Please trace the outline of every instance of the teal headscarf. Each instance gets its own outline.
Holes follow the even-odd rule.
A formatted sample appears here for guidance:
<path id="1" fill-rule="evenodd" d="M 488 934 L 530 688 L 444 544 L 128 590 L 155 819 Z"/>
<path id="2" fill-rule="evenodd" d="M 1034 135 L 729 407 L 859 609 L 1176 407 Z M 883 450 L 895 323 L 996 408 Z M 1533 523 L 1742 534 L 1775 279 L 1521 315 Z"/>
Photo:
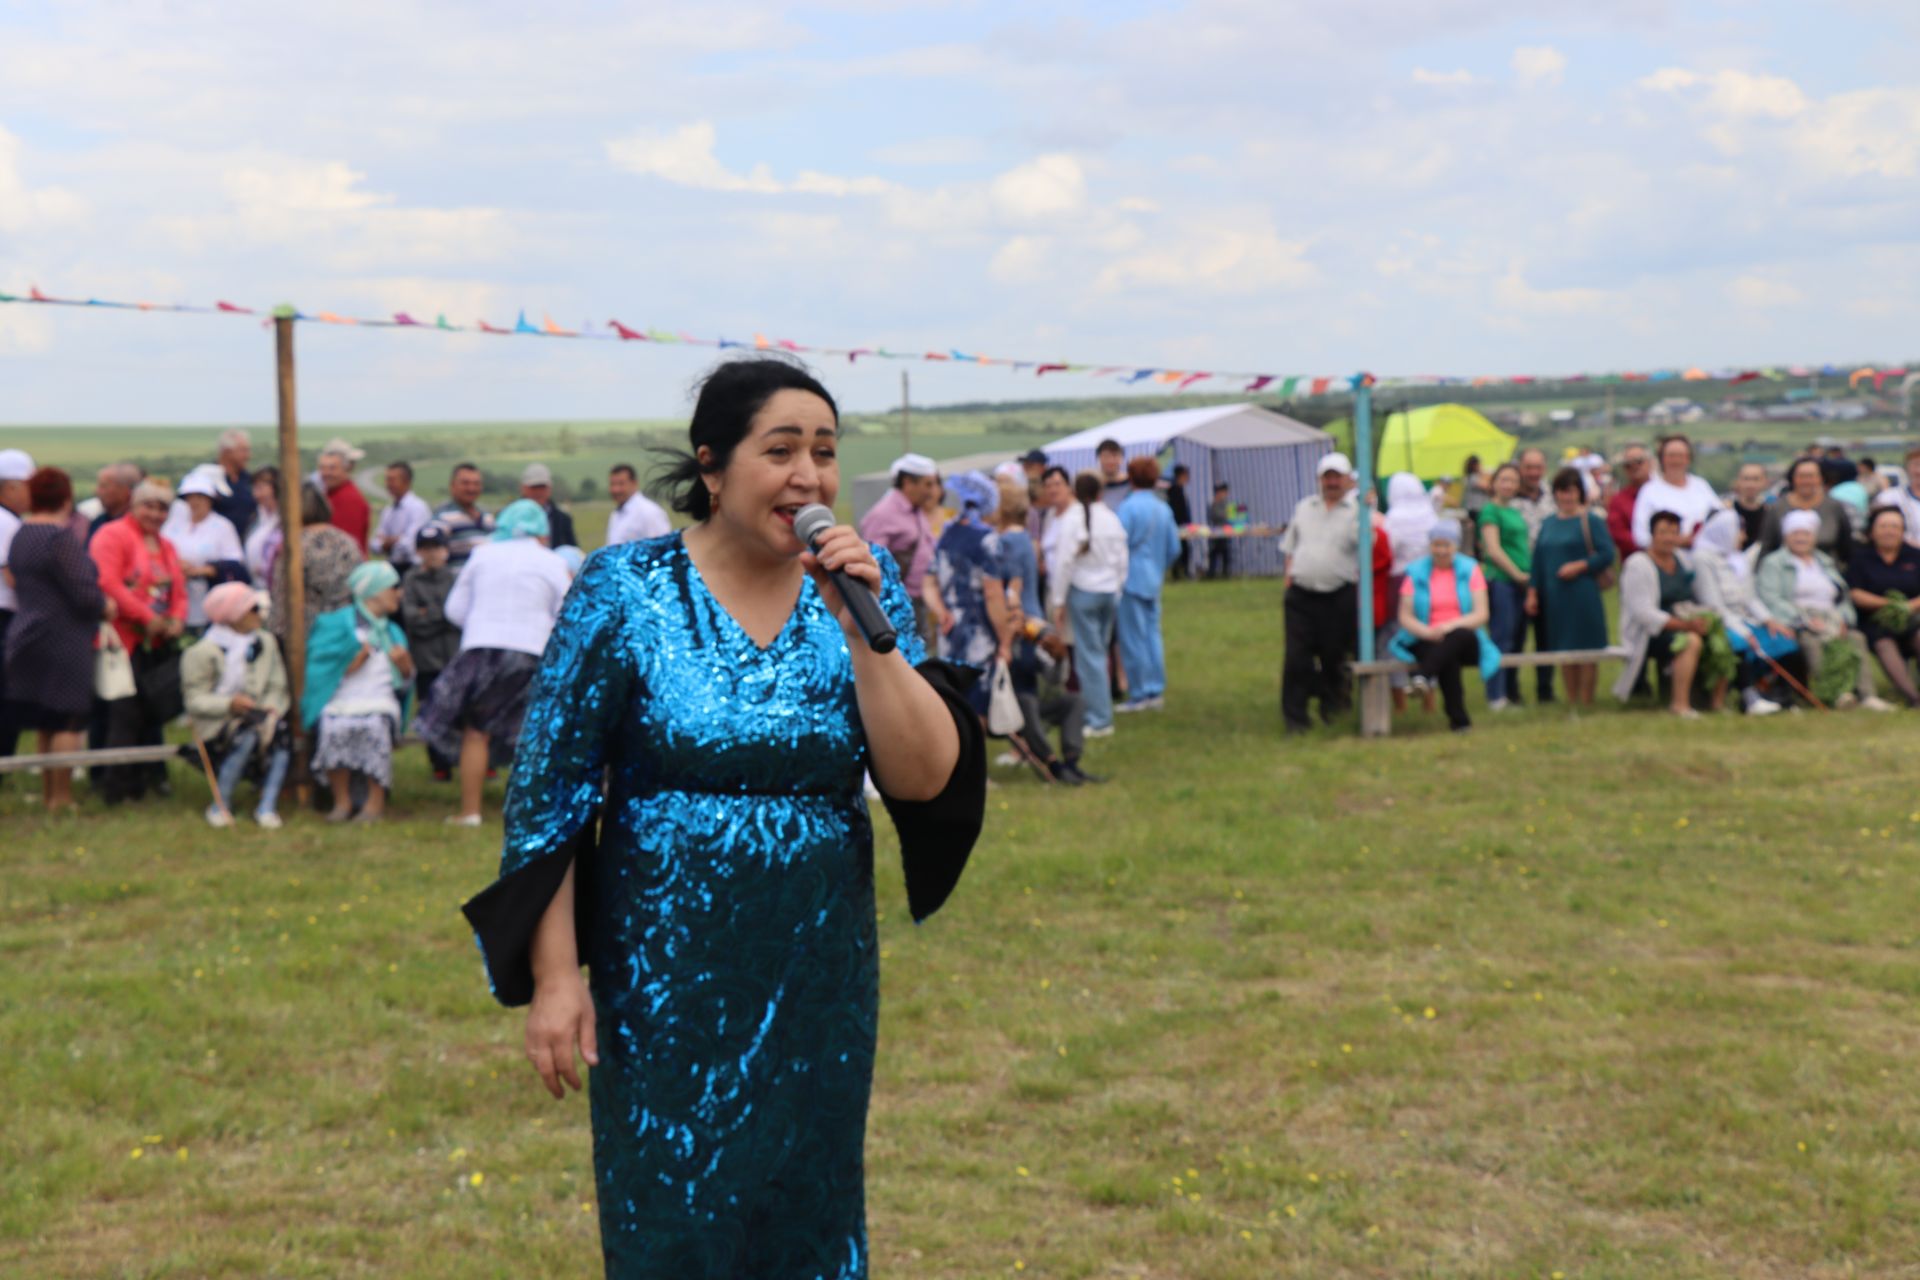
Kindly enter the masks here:
<path id="1" fill-rule="evenodd" d="M 523 497 L 511 503 L 498 514 L 493 541 L 505 541 L 525 537 L 548 537 L 550 530 L 549 520 L 542 505 Z"/>
<path id="2" fill-rule="evenodd" d="M 357 566 L 348 577 L 348 585 L 357 615 L 366 622 L 374 640 L 383 654 L 399 643 L 388 619 L 371 613 L 366 606 L 366 600 L 399 583 L 398 572 L 386 561 L 368 561 Z"/>

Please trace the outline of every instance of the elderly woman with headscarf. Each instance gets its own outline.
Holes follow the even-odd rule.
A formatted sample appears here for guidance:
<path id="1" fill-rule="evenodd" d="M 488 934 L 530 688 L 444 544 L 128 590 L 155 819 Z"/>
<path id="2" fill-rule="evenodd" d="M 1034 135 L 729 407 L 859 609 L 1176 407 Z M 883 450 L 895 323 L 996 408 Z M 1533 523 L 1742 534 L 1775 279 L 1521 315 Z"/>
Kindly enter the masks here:
<path id="1" fill-rule="evenodd" d="M 1786 511 L 1781 521 L 1783 546 L 1762 558 L 1757 571 L 1757 595 L 1770 612 L 1785 625 L 1792 628 L 1808 661 L 1813 683 L 1819 683 L 1821 667 L 1835 658 L 1829 647 L 1845 643 L 1856 649 L 1858 659 L 1853 691 L 1838 692 L 1834 705 L 1844 708 L 1856 704 L 1872 711 L 1892 710 L 1891 705 L 1877 696 L 1864 635 L 1857 629 L 1857 614 L 1846 582 L 1832 559 L 1817 546 L 1823 523 L 1820 513 L 1805 508 Z"/>
<path id="2" fill-rule="evenodd" d="M 432 749 L 459 760 L 460 810 L 448 823 L 460 826 L 480 826 L 485 777 L 491 762 L 510 759 L 524 721 L 530 685 L 572 582 L 564 561 L 544 544 L 550 528 L 542 505 L 522 498 L 502 509 L 490 541 L 477 547 L 458 577 L 445 605 L 445 618 L 461 628 L 461 649 L 436 682 L 433 697 L 416 726 Z"/>
<path id="3" fill-rule="evenodd" d="M 347 580 L 353 571 L 365 558 L 351 535 L 331 525 L 332 509 L 323 491 L 310 481 L 300 487 L 302 532 L 300 539 L 306 625 L 310 630 L 319 616 L 346 607 L 352 600 Z M 290 557 L 283 542 L 273 559 L 273 582 L 268 625 L 284 643 L 288 638 L 288 568 Z"/>
<path id="4" fill-rule="evenodd" d="M 1489 683 L 1500 669 L 1500 653 L 1485 629 L 1490 613 L 1487 581 L 1477 561 L 1458 552 L 1462 531 L 1458 521 L 1441 517 L 1429 528 L 1428 554 L 1410 563 L 1401 586 L 1400 631 L 1389 650 L 1400 660 L 1414 664 L 1420 674 L 1439 685 L 1451 729 L 1458 734 L 1472 727 L 1466 708 L 1461 672 L 1472 664 Z"/>
<path id="5" fill-rule="evenodd" d="M 1389 478 L 1387 490 L 1388 507 L 1379 525 L 1389 540 L 1391 558 L 1385 588 L 1392 610 L 1377 630 L 1376 649 L 1387 651 L 1398 628 L 1395 619 L 1402 581 L 1410 564 L 1428 553 L 1429 533 L 1439 518 L 1423 482 L 1411 472 L 1398 472 Z M 1389 678 L 1396 710 L 1404 710 L 1409 679 L 1405 674 L 1396 672 Z M 1482 501 L 1474 504 L 1470 512 L 1477 512 L 1487 498 L 1484 475 L 1470 476 L 1466 487 L 1469 493 L 1478 493 Z M 1433 694 L 1422 677 L 1419 690 L 1425 699 L 1427 712 L 1433 711 Z"/>
<path id="6" fill-rule="evenodd" d="M 202 604 L 209 589 L 221 581 L 246 580 L 246 552 L 237 531 L 228 519 L 214 510 L 215 501 L 230 492 L 222 467 L 213 463 L 194 468 L 183 480 L 161 534 L 175 546 L 187 584 L 188 629 L 197 633 L 209 624 Z"/>
<path id="7" fill-rule="evenodd" d="M 291 706 L 289 678 L 276 639 L 265 629 L 261 611 L 266 595 L 244 583 L 226 583 L 209 590 L 203 606 L 210 625 L 204 637 L 182 657 L 181 680 L 186 709 L 195 738 L 206 747 L 217 768 L 217 791 L 204 815 L 211 826 L 224 828 L 232 826 L 236 788 L 250 772 L 259 780 L 260 796 L 253 815 L 257 825 L 270 830 L 281 828 L 276 802 L 291 761 L 290 739 L 283 729 Z"/>
<path id="8" fill-rule="evenodd" d="M 998 536 L 989 522 L 998 510 L 999 492 L 995 482 L 976 470 L 949 478 L 948 491 L 958 512 L 942 531 L 935 547 L 931 569 L 923 583 L 923 593 L 938 593 L 926 602 L 942 620 L 938 655 L 943 660 L 985 671 L 996 661 L 1005 662 L 1011 654 L 1011 610 L 1006 595 L 1006 570 Z M 977 713 L 986 714 L 989 681 L 977 680 L 968 695 Z"/>
<path id="9" fill-rule="evenodd" d="M 1712 514 L 1696 534 L 1693 555 L 1695 601 L 1719 616 L 1739 665 L 1734 676 L 1746 714 L 1763 716 L 1781 711 L 1782 705 L 1764 696 L 1761 686 L 1769 659 L 1776 664 L 1799 653 L 1792 629 L 1773 615 L 1759 597 L 1744 546 L 1746 523 L 1738 509 L 1726 508 Z M 1713 705 L 1717 711 L 1723 704 L 1725 689 L 1714 691 Z"/>
<path id="10" fill-rule="evenodd" d="M 351 604 L 316 617 L 308 639 L 306 684 L 301 705 L 306 731 L 317 734 L 312 764 L 315 775 L 329 783 L 333 800 L 328 822 L 376 822 L 382 819 L 392 780 L 392 750 L 404 722 L 414 669 L 401 627 L 393 618 L 400 604 L 399 576 L 389 563 L 382 561 L 360 564 L 348 577 Z M 356 773 L 366 780 L 366 800 L 357 817 L 353 812 L 351 787 Z"/>

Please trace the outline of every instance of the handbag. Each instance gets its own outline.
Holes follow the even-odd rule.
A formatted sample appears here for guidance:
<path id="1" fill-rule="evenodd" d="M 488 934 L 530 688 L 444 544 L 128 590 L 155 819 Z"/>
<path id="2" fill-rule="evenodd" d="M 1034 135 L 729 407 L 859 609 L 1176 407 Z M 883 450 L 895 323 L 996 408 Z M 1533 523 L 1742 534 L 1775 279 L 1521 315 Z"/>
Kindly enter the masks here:
<path id="1" fill-rule="evenodd" d="M 169 643 L 163 650 L 143 649 L 141 662 L 134 673 L 137 691 L 144 713 L 153 723 L 166 724 L 184 713 L 184 697 L 181 679 L 181 649 Z"/>
<path id="2" fill-rule="evenodd" d="M 987 726 L 989 734 L 999 737 L 1010 736 L 1024 729 L 1025 719 L 1012 685 L 1009 663 L 995 661 L 990 677 L 987 716 Z"/>
<path id="3" fill-rule="evenodd" d="M 1598 553 L 1592 532 L 1592 516 L 1589 511 L 1583 515 L 1581 526 L 1588 556 L 1589 566 Z M 1610 564 L 1607 568 L 1598 572 L 1594 575 L 1600 590 L 1604 592 L 1612 589 L 1615 581 L 1614 567 Z"/>
<path id="4" fill-rule="evenodd" d="M 137 691 L 130 658 L 115 629 L 111 624 L 103 622 L 100 626 L 94 666 L 93 688 L 96 697 L 107 702 L 133 697 Z"/>

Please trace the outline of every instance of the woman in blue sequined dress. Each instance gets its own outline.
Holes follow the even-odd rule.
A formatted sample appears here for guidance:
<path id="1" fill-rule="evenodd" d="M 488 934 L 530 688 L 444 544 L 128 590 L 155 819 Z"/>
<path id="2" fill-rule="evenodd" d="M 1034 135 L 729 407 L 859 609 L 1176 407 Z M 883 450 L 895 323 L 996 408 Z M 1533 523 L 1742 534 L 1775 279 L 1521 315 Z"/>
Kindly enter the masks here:
<path id="1" fill-rule="evenodd" d="M 620 1277 L 848 1280 L 868 1274 L 862 1145 L 876 1043 L 878 980 L 871 827 L 861 787 L 869 769 L 900 833 L 911 914 L 923 920 L 950 892 L 979 830 L 984 806 L 984 739 L 964 697 L 969 673 L 923 658 L 896 565 L 842 526 L 807 553 L 791 529 L 799 506 L 835 501 L 837 412 L 827 391 L 800 367 L 775 359 L 722 364 L 703 386 L 689 431 L 693 449 L 669 480 L 691 529 L 596 552 L 573 587 L 536 677 L 509 791 L 501 879 L 467 905 L 498 998 L 529 1006 L 527 1054 L 555 1097 L 579 1086 L 574 1052 L 587 1062 L 606 1273 Z M 826 569 L 841 570 L 873 588 L 901 636 L 898 652 L 873 654 L 847 616 Z"/>

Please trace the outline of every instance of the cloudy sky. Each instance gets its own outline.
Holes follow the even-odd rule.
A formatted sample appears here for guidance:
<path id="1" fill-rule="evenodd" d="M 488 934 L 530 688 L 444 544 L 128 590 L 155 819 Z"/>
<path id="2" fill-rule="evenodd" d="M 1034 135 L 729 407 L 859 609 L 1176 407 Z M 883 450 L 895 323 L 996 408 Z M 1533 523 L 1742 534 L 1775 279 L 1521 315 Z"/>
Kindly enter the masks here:
<path id="1" fill-rule="evenodd" d="M 1911 0 L 1747 3 L 1652 0 L 1241 0 L 670 5 L 332 0 L 325 5 L 0 3 L 0 292 L 241 303 L 510 323 L 516 312 L 740 337 L 1278 373 L 1537 373 L 1626 367 L 1908 358 L 1920 324 L 1920 13 Z M 310 327 L 301 329 L 302 413 L 320 422 L 673 415 L 710 352 Z M 67 312 L 0 306 L 0 422 L 264 421 L 272 412 L 269 339 L 248 320 Z M 914 365 L 917 401 L 1108 392 L 1108 383 Z M 878 407 L 898 398 L 897 366 L 825 369 L 851 407 Z"/>

